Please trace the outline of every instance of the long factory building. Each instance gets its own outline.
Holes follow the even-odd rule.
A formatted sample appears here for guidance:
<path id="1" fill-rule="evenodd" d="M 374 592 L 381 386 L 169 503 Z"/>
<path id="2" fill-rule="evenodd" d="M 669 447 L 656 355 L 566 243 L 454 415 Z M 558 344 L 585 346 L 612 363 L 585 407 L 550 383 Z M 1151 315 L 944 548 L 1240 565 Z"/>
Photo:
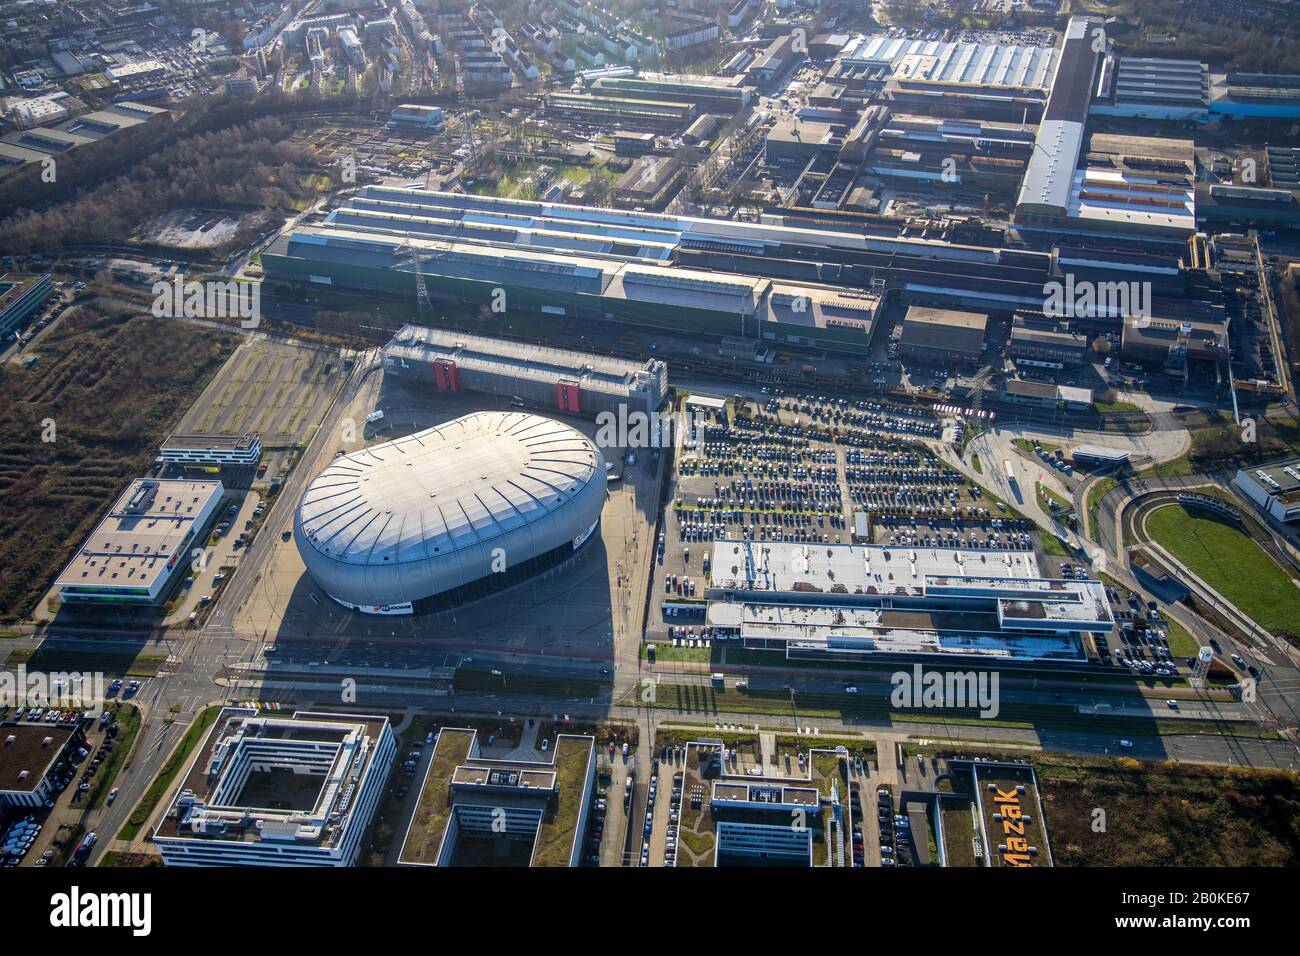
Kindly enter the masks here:
<path id="1" fill-rule="evenodd" d="M 1101 582 L 1043 578 L 1032 551 L 850 545 L 815 545 L 724 540 L 713 544 L 706 616 L 716 638 L 739 640 L 747 648 L 784 650 L 788 657 L 940 656 L 1010 662 L 1081 664 L 1086 660 L 1082 635 L 1112 631 L 1115 623 Z"/>
<path id="2" fill-rule="evenodd" d="M 431 383 L 440 391 L 487 393 L 512 400 L 512 406 L 554 410 L 566 414 L 596 417 L 603 413 L 637 412 L 647 415 L 657 412 L 667 398 L 668 370 L 665 362 L 652 358 L 640 363 L 595 354 L 478 336 L 457 331 L 405 325 L 382 350 L 385 373 Z"/>
<path id="3" fill-rule="evenodd" d="M 1205 320 L 1222 311 L 1221 296 L 1201 273 L 1188 270 L 1186 244 L 1175 241 L 1093 243 L 1077 236 L 1070 246 L 1012 249 L 898 235 L 868 234 L 857 224 L 770 213 L 757 223 L 368 185 L 318 225 L 298 226 L 278 237 L 262 256 L 268 278 L 354 291 L 414 297 L 416 258 L 430 294 L 437 299 L 627 324 L 653 330 L 765 339 L 775 344 L 851 353 L 868 351 L 883 294 L 897 295 L 905 304 L 1033 314 L 1043 310 L 1046 284 L 1066 278 L 1150 282 L 1154 317 Z M 1095 326 L 1119 328 L 1118 317 L 1100 315 Z"/>

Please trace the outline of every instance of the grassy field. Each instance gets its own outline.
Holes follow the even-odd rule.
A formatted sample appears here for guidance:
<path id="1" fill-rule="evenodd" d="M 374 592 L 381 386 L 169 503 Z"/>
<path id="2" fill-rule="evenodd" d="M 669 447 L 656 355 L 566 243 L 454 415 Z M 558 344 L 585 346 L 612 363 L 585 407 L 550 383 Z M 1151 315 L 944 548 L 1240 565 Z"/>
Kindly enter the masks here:
<path id="1" fill-rule="evenodd" d="M 134 839 L 147 822 L 178 773 L 182 771 L 195 747 L 211 725 L 215 722 L 221 708 L 214 705 L 200 712 L 187 729 L 181 741 L 163 765 L 117 835 L 117 839 L 128 840 Z"/>
<path id="2" fill-rule="evenodd" d="M 0 393 L 6 397 L 0 409 L 0 569 L 0 620 L 13 621 L 27 617 L 73 552 L 130 479 L 145 473 L 174 421 L 233 350 L 237 337 L 168 319 L 77 306 L 62 317 L 57 331 L 41 340 L 33 366 L 0 365 Z"/>
<path id="3" fill-rule="evenodd" d="M 1127 758 L 1108 760 L 1044 753 L 1033 756 L 1044 798 L 1055 861 L 1060 866 L 1225 867 L 1248 866 L 1296 866 L 1300 861 L 1300 777 L 1292 773 L 1165 763 L 1143 763 Z M 1105 830 L 1094 830 L 1094 811 L 1105 810 Z"/>
<path id="4" fill-rule="evenodd" d="M 1146 517 L 1146 528 L 1151 537 L 1186 565 L 1203 580 L 1263 627 L 1277 634 L 1300 634 L 1300 590 L 1290 576 L 1256 545 L 1248 536 L 1226 520 L 1200 509 L 1192 510 L 1173 503 L 1156 510 Z"/>

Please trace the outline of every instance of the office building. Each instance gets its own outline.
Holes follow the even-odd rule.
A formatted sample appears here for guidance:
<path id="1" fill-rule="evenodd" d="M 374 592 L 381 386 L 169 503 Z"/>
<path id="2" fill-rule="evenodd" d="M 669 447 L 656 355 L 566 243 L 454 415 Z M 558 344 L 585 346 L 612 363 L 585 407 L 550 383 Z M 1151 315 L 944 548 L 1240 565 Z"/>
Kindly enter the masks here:
<path id="1" fill-rule="evenodd" d="M 252 708 L 226 707 L 198 746 L 152 836 L 167 866 L 353 866 L 357 861 L 396 754 L 397 739 L 386 717 L 299 711 L 290 716 L 260 713 Z"/>
<path id="2" fill-rule="evenodd" d="M 61 769 L 68 764 L 69 756 L 85 743 L 86 739 L 79 722 L 23 721 L 0 721 L 0 811 L 9 810 L 40 809 L 58 796 L 57 782 Z"/>
<path id="3" fill-rule="evenodd" d="M 1115 626 L 1103 585 L 1099 581 L 1043 578 L 1032 551 L 873 545 L 809 545 L 754 541 L 720 541 L 713 544 L 706 616 L 717 640 L 735 640 L 747 648 L 784 651 L 788 657 L 828 657 L 844 659 L 921 656 L 1077 665 L 1085 660 L 1082 635 L 1108 632 Z"/>
<path id="4" fill-rule="evenodd" d="M 35 274 L 9 273 L 0 276 L 0 338 L 7 338 L 13 333 L 35 312 L 40 309 L 54 292 L 51 274 Z"/>
<path id="5" fill-rule="evenodd" d="M 420 797 L 402 845 L 398 863 L 413 866 L 487 866 L 576 867 L 579 863 L 597 765 L 594 738 L 584 735 L 559 734 L 543 761 L 485 756 L 477 730 L 445 727 L 439 731 L 420 791 Z"/>
<path id="6" fill-rule="evenodd" d="M 138 479 L 132 482 L 84 542 L 54 583 L 61 602 L 71 604 L 159 606 L 166 601 L 173 581 L 189 573 L 192 550 L 202 545 L 206 529 L 222 502 L 223 488 L 221 481 Z"/>
<path id="7" fill-rule="evenodd" d="M 255 467 L 260 460 L 261 452 L 260 434 L 254 432 L 241 435 L 209 435 L 176 433 L 169 436 L 160 447 L 160 456 L 165 462 L 186 465 L 209 466 Z"/>
<path id="8" fill-rule="evenodd" d="M 1233 485 L 1263 513 L 1279 522 L 1288 523 L 1300 520 L 1300 457 L 1273 461 L 1256 467 L 1240 468 L 1233 480 Z"/>

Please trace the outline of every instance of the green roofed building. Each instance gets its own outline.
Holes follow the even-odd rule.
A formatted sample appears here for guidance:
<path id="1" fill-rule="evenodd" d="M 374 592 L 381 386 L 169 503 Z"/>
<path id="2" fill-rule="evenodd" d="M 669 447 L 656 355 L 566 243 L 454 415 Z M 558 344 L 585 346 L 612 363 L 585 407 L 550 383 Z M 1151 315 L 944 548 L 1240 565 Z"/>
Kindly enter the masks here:
<path id="1" fill-rule="evenodd" d="M 592 736 L 560 734 L 542 761 L 485 756 L 476 730 L 446 727 L 439 731 L 416 807 L 402 845 L 398 863 L 410 866 L 493 866 L 570 867 L 578 865 L 596 771 L 595 741 Z"/>

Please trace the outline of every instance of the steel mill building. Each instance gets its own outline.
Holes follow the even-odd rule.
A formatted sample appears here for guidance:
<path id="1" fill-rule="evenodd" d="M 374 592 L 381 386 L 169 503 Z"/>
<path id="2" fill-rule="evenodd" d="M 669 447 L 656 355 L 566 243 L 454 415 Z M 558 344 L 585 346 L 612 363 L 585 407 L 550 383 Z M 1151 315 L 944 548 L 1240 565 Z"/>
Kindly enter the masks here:
<path id="1" fill-rule="evenodd" d="M 417 433 L 336 458 L 305 489 L 295 513 L 293 535 L 309 574 L 330 597 L 348 608 L 371 614 L 407 614 L 440 608 L 491 593 L 560 563 L 594 535 L 605 499 L 605 461 L 598 447 L 582 433 L 561 422 L 524 412 L 476 412 Z"/>

